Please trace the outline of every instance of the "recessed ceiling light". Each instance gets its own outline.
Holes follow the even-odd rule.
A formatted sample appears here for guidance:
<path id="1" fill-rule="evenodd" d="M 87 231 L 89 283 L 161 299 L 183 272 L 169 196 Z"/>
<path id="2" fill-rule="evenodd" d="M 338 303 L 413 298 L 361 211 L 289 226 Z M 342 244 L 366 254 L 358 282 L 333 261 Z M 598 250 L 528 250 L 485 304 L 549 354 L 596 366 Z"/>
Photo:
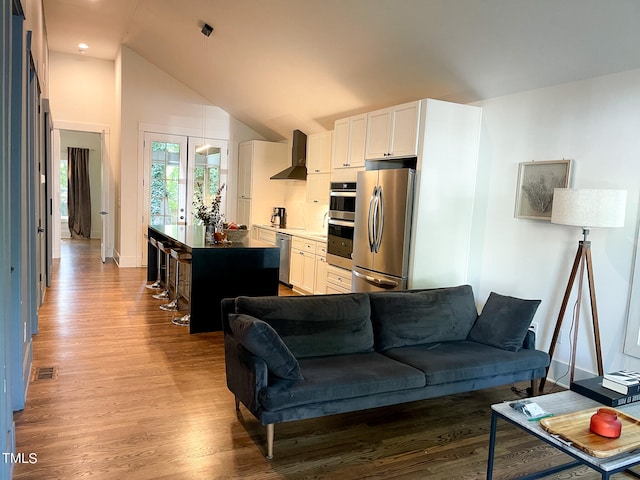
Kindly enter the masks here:
<path id="1" fill-rule="evenodd" d="M 80 43 L 78 46 L 79 51 L 80 53 L 84 53 L 89 47 L 88 45 L 84 43 Z"/>

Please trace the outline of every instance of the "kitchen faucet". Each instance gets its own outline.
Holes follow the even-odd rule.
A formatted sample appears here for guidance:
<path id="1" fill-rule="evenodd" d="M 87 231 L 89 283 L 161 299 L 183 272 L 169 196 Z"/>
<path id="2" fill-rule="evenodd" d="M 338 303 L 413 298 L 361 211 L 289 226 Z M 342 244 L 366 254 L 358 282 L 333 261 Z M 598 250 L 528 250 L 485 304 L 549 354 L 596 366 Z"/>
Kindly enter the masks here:
<path id="1" fill-rule="evenodd" d="M 322 228 L 324 229 L 326 225 L 325 224 L 326 221 L 328 217 L 329 212 L 327 209 L 323 215 Z"/>

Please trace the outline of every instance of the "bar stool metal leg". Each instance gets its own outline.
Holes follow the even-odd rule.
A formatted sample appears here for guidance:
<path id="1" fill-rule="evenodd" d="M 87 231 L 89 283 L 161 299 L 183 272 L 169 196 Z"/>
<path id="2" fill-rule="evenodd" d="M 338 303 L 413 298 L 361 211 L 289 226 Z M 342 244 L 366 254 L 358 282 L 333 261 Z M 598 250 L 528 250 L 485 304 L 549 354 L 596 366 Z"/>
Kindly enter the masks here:
<path id="1" fill-rule="evenodd" d="M 170 263 L 170 249 L 168 245 L 164 242 L 157 241 L 158 248 L 161 252 L 165 253 L 166 258 L 165 273 L 165 280 L 164 278 L 165 289 L 161 293 L 153 295 L 153 298 L 160 300 L 166 300 L 170 299 L 169 293 Z"/>
<path id="2" fill-rule="evenodd" d="M 179 263 L 180 265 L 179 256 L 185 252 L 175 248 L 169 249 L 170 257 L 174 257 L 176 261 L 175 266 L 175 285 L 174 289 L 175 293 L 173 300 L 166 304 L 161 305 L 160 309 L 167 311 L 178 311 L 179 309 L 178 303 L 179 297 Z M 169 285 L 166 286 L 169 287 Z"/>
<path id="3" fill-rule="evenodd" d="M 177 316 L 172 319 L 172 323 L 179 326 L 190 326 L 190 311 L 182 316 Z M 184 266 L 191 265 L 191 255 L 187 252 L 177 253 L 176 261 Z M 177 279 L 176 284 L 176 301 L 179 302 L 180 296 L 179 283 Z M 190 310 L 190 303 L 189 308 Z"/>
<path id="4" fill-rule="evenodd" d="M 152 237 L 149 237 L 149 243 L 156 248 L 157 256 L 156 254 L 157 274 L 156 279 L 153 283 L 145 285 L 147 289 L 156 290 L 162 290 L 161 265 L 161 251 L 158 247 L 157 240 Z"/>

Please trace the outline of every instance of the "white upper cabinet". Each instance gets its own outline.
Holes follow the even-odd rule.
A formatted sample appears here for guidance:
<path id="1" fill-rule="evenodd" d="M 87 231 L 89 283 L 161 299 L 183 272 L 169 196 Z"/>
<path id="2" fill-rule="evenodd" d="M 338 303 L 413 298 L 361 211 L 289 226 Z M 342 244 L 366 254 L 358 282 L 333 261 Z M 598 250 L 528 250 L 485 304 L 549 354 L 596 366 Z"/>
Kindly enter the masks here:
<path id="1" fill-rule="evenodd" d="M 307 160 L 306 165 L 308 174 L 325 173 L 329 173 L 331 168 L 332 148 L 332 140 L 333 132 L 329 131 L 316 134 L 309 135 L 307 141 Z"/>
<path id="2" fill-rule="evenodd" d="M 333 151 L 332 169 L 353 168 L 364 167 L 364 153 L 367 117 L 366 114 L 359 115 L 336 121 L 334 126 Z"/>
<path id="3" fill-rule="evenodd" d="M 307 175 L 306 196 L 306 201 L 310 203 L 325 205 L 329 204 L 330 177 L 330 173 L 316 173 Z"/>
<path id="4" fill-rule="evenodd" d="M 364 159 L 378 159 L 390 157 L 398 157 L 417 156 L 418 150 L 418 137 L 420 114 L 420 101 L 411 102 L 367 113 L 366 146 Z"/>

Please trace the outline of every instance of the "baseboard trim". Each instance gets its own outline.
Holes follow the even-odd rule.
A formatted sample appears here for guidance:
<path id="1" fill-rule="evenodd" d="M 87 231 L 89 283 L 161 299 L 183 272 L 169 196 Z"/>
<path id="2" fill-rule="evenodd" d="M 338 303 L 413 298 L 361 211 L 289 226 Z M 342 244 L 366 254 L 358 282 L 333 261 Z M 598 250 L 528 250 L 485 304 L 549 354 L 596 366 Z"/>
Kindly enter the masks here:
<path id="1" fill-rule="evenodd" d="M 548 381 L 555 383 L 563 387 L 568 389 L 570 385 L 570 367 L 568 363 L 552 360 L 548 374 Z M 597 373 L 591 372 L 575 367 L 574 374 L 574 380 L 580 380 L 597 376 Z"/>

